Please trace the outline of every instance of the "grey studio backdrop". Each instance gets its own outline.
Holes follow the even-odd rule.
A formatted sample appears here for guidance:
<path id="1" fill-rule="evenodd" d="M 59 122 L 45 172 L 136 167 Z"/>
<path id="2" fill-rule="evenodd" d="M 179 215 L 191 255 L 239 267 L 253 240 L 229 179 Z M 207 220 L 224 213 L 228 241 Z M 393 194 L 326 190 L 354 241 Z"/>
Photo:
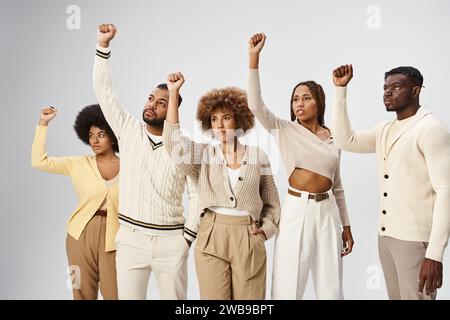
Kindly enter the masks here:
<path id="1" fill-rule="evenodd" d="M 182 91 L 184 100 L 180 110 L 182 127 L 198 138 L 198 124 L 194 119 L 199 96 L 212 88 L 230 86 L 247 87 L 247 40 L 254 32 L 265 32 L 268 37 L 261 59 L 262 90 L 265 101 L 276 114 L 287 119 L 289 115 L 289 101 L 292 88 L 298 81 L 313 79 L 322 84 L 327 94 L 326 122 L 330 123 L 333 91 L 331 70 L 340 64 L 353 63 L 355 76 L 348 89 L 349 111 L 354 129 L 364 129 L 395 116 L 385 112 L 382 102 L 383 72 L 400 65 L 413 65 L 420 69 L 425 79 L 421 101 L 438 117 L 449 125 L 448 78 L 450 67 L 450 1 L 378 1 L 374 0 L 330 1 L 210 1 L 204 0 L 126 1 L 1 1 L 0 8 L 1 69 L 0 90 L 2 116 L 1 137 L 3 147 L 1 160 L 0 285 L 0 299 L 71 299 L 71 292 L 67 287 L 68 277 L 65 247 L 66 223 L 76 204 L 76 197 L 69 178 L 45 173 L 32 169 L 30 163 L 30 149 L 41 106 L 51 105 L 60 109 L 57 117 L 50 125 L 47 147 L 50 156 L 78 155 L 92 152 L 77 139 L 72 127 L 76 114 L 82 107 L 96 102 L 92 87 L 92 72 L 96 42 L 96 28 L 99 23 L 112 22 L 117 25 L 119 32 L 112 44 L 112 62 L 116 89 L 123 103 L 131 113 L 140 118 L 145 99 L 152 88 L 164 80 L 168 72 L 182 71 L 187 79 Z M 374 155 L 344 153 L 342 157 L 342 174 L 355 242 L 354 252 L 344 259 L 344 291 L 346 299 L 387 299 L 384 282 L 377 252 L 378 194 L 376 163 Z M 274 142 L 258 125 L 247 138 L 249 143 L 259 143 L 269 154 L 282 202 L 287 190 L 287 179 Z M 199 299 L 192 249 L 189 256 L 188 299 Z M 444 284 L 438 295 L 439 299 L 450 299 L 450 255 L 447 249 L 444 260 Z M 267 282 L 267 297 L 270 297 L 273 248 L 273 239 L 266 243 L 268 255 Z M 155 278 L 151 276 L 148 299 L 159 299 Z M 310 280 L 304 298 L 315 298 Z"/>

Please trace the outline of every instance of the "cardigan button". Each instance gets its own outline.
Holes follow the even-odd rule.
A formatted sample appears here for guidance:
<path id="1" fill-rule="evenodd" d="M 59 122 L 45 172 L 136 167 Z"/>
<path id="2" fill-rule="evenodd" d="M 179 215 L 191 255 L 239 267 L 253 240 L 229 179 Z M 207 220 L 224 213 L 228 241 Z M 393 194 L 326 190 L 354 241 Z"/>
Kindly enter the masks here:
<path id="1" fill-rule="evenodd" d="M 385 198 L 386 196 L 387 198 L 387 193 L 386 192 L 383 194 Z"/>
<path id="2" fill-rule="evenodd" d="M 386 174 L 385 176 L 384 174 L 384 178 L 387 179 L 390 177 Z"/>
<path id="3" fill-rule="evenodd" d="M 234 201 L 234 197 L 230 197 L 230 201 Z"/>
<path id="4" fill-rule="evenodd" d="M 245 161 L 243 161 L 242 164 L 245 165 L 248 163 Z"/>
<path id="5" fill-rule="evenodd" d="M 238 180 L 241 181 L 243 180 L 243 177 L 239 177 Z"/>
<path id="6" fill-rule="evenodd" d="M 381 212 L 385 215 L 386 214 L 386 210 L 384 210 Z"/>
<path id="7" fill-rule="evenodd" d="M 387 229 L 384 227 L 382 227 L 381 230 L 384 231 Z"/>

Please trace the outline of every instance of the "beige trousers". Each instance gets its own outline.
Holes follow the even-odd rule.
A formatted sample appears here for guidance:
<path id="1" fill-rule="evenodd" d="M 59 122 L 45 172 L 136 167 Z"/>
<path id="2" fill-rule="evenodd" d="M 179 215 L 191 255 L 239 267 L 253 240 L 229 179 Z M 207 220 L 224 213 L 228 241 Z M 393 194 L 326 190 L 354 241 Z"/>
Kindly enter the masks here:
<path id="1" fill-rule="evenodd" d="M 379 236 L 378 240 L 379 250 L 379 255 L 384 274 L 389 299 L 394 300 L 428 300 L 437 298 L 435 293 L 429 296 L 425 294 L 419 294 L 419 275 L 422 263 L 424 259 L 428 243 L 424 242 L 408 241 L 400 240 L 385 236 Z"/>
<path id="2" fill-rule="evenodd" d="M 207 210 L 201 218 L 195 248 L 195 263 L 201 299 L 214 300 L 234 300 L 265 299 L 266 285 L 266 259 L 265 240 L 262 235 L 252 235 L 251 231 L 257 228 L 250 216 L 241 217 L 218 214 Z"/>
<path id="3" fill-rule="evenodd" d="M 116 274 L 115 251 L 105 252 L 106 218 L 95 214 L 86 226 L 78 241 L 67 233 L 66 244 L 66 249 L 68 258 L 73 290 L 73 298 L 76 300 L 94 300 L 98 298 L 98 292 L 99 288 L 103 298 L 107 300 L 113 300 L 117 299 L 117 287 Z"/>
<path id="4" fill-rule="evenodd" d="M 146 300 L 149 278 L 152 271 L 155 275 L 160 295 L 160 299 L 183 300 L 187 298 L 187 260 L 189 251 L 189 247 L 182 233 L 164 236 L 155 236 L 145 234 L 136 229 L 121 225 L 116 236 L 116 243 L 117 253 L 116 257 L 119 300 Z"/>

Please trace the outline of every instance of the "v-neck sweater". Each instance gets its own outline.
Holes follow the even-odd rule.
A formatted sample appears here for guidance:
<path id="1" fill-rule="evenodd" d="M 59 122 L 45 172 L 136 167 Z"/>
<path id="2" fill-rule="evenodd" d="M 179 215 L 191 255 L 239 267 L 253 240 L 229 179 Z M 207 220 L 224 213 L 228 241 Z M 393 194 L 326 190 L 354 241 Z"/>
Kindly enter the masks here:
<path id="1" fill-rule="evenodd" d="M 159 236 L 179 234 L 184 232 L 184 237 L 192 241 L 196 239 L 198 219 L 198 196 L 196 192 L 196 187 L 186 175 L 177 168 L 165 150 L 164 142 L 153 141 L 146 128 L 146 123 L 138 119 L 124 108 L 114 88 L 112 70 L 109 60 L 111 54 L 110 49 L 97 46 L 97 50 L 93 72 L 93 83 L 96 96 L 105 117 L 118 140 L 120 152 L 120 170 L 119 217 L 120 223 L 149 235 Z M 183 194 L 186 189 L 189 206 L 188 210 L 183 209 Z"/>

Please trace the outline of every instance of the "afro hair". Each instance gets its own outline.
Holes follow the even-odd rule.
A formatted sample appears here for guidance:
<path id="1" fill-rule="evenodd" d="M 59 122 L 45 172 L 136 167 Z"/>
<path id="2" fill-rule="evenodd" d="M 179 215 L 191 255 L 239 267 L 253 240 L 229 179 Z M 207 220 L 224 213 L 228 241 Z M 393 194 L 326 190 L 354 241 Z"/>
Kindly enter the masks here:
<path id="1" fill-rule="evenodd" d="M 94 126 L 98 128 L 106 131 L 108 136 L 112 143 L 112 147 L 115 153 L 119 153 L 118 141 L 111 128 L 107 122 L 98 103 L 93 105 L 90 105 L 82 109 L 78 114 L 75 121 L 74 128 L 75 131 L 80 140 L 89 146 L 89 133 L 92 126 Z"/>
<path id="2" fill-rule="evenodd" d="M 248 107 L 247 96 L 245 91 L 236 87 L 226 87 L 228 88 L 214 89 L 208 92 L 200 98 L 198 105 L 197 118 L 201 123 L 202 130 L 207 131 L 211 129 L 211 114 L 216 110 L 228 110 L 232 112 L 237 125 L 237 129 L 241 129 L 245 132 L 254 126 L 254 116 Z"/>

